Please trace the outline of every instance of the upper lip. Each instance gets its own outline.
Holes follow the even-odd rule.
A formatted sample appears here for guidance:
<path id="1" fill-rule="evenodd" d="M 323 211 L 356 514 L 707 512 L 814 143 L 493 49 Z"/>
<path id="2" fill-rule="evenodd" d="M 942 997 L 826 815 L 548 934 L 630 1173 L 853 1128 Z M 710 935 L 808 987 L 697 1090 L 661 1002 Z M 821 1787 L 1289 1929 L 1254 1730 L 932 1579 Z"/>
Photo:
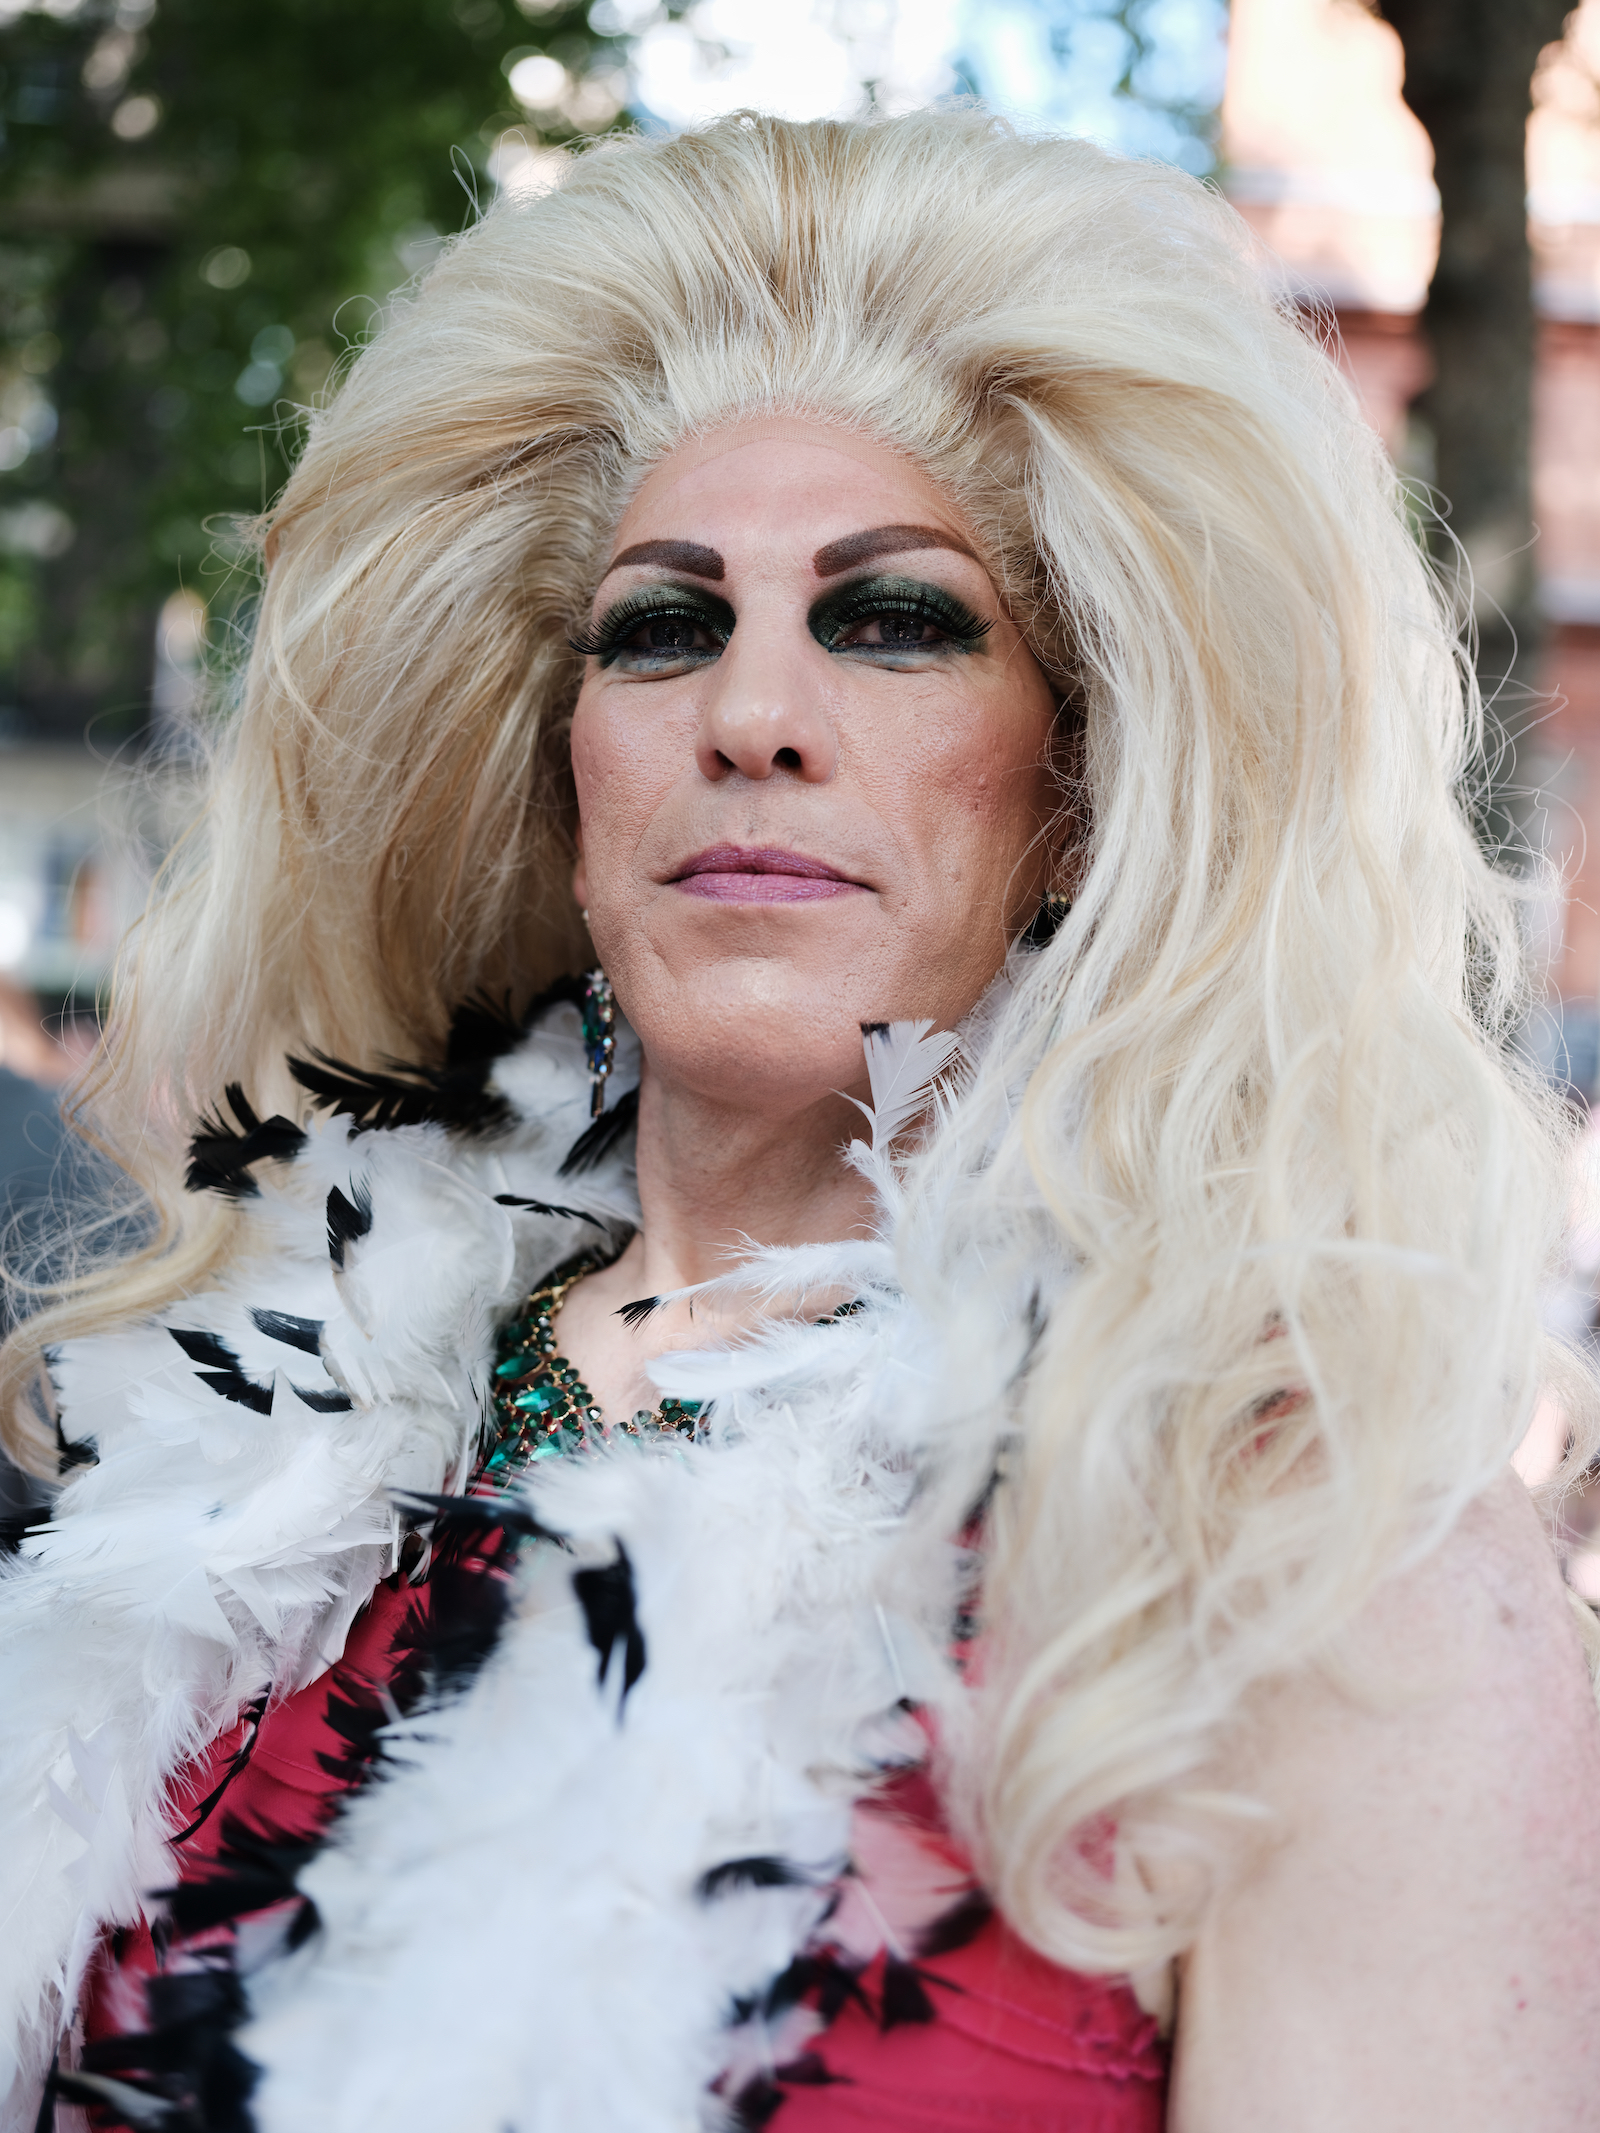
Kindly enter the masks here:
<path id="1" fill-rule="evenodd" d="M 670 878 L 680 880 L 706 873 L 780 874 L 810 878 L 854 882 L 854 877 L 819 859 L 783 848 L 771 847 L 747 847 L 728 844 L 718 844 L 704 849 L 682 864 Z"/>

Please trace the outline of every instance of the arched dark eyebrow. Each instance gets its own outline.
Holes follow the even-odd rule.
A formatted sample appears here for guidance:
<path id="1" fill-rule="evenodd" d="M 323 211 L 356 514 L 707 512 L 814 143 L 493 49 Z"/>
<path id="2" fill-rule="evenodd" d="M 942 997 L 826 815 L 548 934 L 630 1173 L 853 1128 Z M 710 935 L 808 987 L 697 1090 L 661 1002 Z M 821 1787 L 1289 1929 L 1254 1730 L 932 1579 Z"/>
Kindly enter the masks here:
<path id="1" fill-rule="evenodd" d="M 879 527 L 843 537 L 820 548 L 813 557 L 813 570 L 819 578 L 829 577 L 883 555 L 933 549 L 943 549 L 962 554 L 981 564 L 982 559 L 968 546 L 952 534 L 934 527 L 902 524 Z"/>
<path id="2" fill-rule="evenodd" d="M 652 564 L 674 569 L 715 582 L 723 581 L 725 574 L 724 559 L 718 551 L 700 544 L 671 540 L 650 540 L 629 547 L 616 556 L 607 567 L 606 575 L 627 564 Z"/>

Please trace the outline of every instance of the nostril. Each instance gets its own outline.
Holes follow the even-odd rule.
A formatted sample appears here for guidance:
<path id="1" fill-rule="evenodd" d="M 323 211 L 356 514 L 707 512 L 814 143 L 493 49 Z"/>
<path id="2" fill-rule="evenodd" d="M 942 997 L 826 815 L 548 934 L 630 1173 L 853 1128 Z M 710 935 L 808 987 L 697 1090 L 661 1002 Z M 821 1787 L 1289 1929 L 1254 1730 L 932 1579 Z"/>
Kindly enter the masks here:
<path id="1" fill-rule="evenodd" d="M 787 770 L 798 771 L 801 767 L 801 759 L 797 750 L 789 747 L 778 750 L 773 760 L 776 767 L 781 767 Z"/>

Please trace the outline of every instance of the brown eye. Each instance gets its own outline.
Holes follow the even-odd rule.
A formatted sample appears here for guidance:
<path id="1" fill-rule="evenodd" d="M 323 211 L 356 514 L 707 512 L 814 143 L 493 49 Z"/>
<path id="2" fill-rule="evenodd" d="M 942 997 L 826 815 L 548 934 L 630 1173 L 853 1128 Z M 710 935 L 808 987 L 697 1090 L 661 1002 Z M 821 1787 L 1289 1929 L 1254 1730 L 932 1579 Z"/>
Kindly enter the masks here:
<path id="1" fill-rule="evenodd" d="M 876 644 L 893 648 L 914 648 L 939 641 L 946 634 L 926 617 L 901 613 L 888 613 L 873 617 L 850 634 L 848 641 L 859 644 Z"/>
<path id="2" fill-rule="evenodd" d="M 661 616 L 647 620 L 621 640 L 621 650 L 672 655 L 720 649 L 705 626 L 682 616 Z"/>

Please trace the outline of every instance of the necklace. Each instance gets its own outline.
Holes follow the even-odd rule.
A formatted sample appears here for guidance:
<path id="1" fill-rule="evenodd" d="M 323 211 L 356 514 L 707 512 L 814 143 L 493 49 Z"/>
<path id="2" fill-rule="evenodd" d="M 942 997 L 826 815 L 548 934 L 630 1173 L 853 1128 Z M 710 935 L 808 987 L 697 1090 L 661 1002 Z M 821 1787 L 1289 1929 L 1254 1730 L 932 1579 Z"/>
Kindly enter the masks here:
<path id="1" fill-rule="evenodd" d="M 553 1322 L 570 1289 L 585 1276 L 611 1264 L 618 1255 L 591 1248 L 566 1261 L 528 1296 L 516 1318 L 503 1329 L 498 1343 L 491 1402 L 495 1425 L 494 1441 L 481 1471 L 485 1482 L 507 1481 L 532 1461 L 575 1452 L 593 1435 L 608 1433 L 604 1415 L 575 1367 L 558 1351 Z M 642 1409 L 614 1427 L 633 1437 L 659 1433 L 693 1434 L 703 1412 L 703 1402 L 664 1398 L 655 1409 Z"/>

